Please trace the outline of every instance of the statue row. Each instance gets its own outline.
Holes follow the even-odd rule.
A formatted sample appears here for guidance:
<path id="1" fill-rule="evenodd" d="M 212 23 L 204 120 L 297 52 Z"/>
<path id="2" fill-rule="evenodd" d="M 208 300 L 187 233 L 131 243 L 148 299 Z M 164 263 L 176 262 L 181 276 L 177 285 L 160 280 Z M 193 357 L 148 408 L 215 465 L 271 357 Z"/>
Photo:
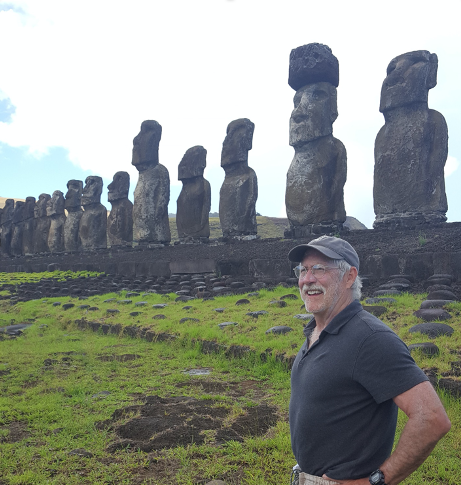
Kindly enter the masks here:
<path id="1" fill-rule="evenodd" d="M 428 108 L 428 91 L 437 84 L 438 55 L 422 50 L 407 53 L 394 58 L 387 67 L 387 75 L 382 85 L 380 105 L 385 121 L 376 138 L 373 194 L 375 215 L 374 228 L 392 229 L 398 227 L 413 228 L 421 224 L 445 222 L 448 208 L 445 191 L 444 168 L 448 153 L 448 130 L 444 117 L 438 112 Z M 285 233 L 286 237 L 301 237 L 314 233 L 329 233 L 341 231 L 346 216 L 343 193 L 347 170 L 347 157 L 344 145 L 332 135 L 332 126 L 337 117 L 337 88 L 339 84 L 339 63 L 328 46 L 314 43 L 291 50 L 288 83 L 295 90 L 294 105 L 290 120 L 290 144 L 296 152 L 287 174 L 285 202 L 290 227 Z"/>
<path id="2" fill-rule="evenodd" d="M 170 197 L 170 183 L 168 169 L 159 163 L 158 152 L 162 128 L 156 121 L 148 120 L 142 123 L 140 133 L 134 138 L 132 163 L 140 173 L 134 196 L 134 205 L 128 198 L 130 180 L 128 172 L 117 172 L 108 188 L 108 200 L 112 206 L 109 217 L 105 206 L 100 203 L 103 186 L 102 178 L 98 176 L 88 176 L 84 184 L 78 180 L 70 180 L 67 184 L 67 194 L 57 190 L 51 195 L 42 193 L 37 200 L 28 196 L 24 202 L 8 199 L 0 213 L 1 237 L 1 250 L 4 255 L 14 255 L 85 250 L 127 245 L 131 245 L 133 240 L 138 243 L 168 244 L 171 239 L 168 212 L 168 205 Z M 224 237 L 256 237 L 257 229 L 256 218 L 257 180 L 255 172 L 248 166 L 248 152 L 252 147 L 254 125 L 249 119 L 238 119 L 228 125 L 226 137 L 223 144 L 221 164 L 226 174 L 220 193 L 220 219 Z M 188 149 L 178 167 L 178 179 L 184 183 L 177 202 L 176 224 L 180 241 L 208 239 L 210 235 L 209 218 L 211 203 L 211 190 L 209 182 L 203 178 L 207 152 L 201 145 Z"/>
<path id="3" fill-rule="evenodd" d="M 168 214 L 170 187 L 168 169 L 159 163 L 159 145 L 163 128 L 157 121 L 147 120 L 142 123 L 140 132 L 133 140 L 132 164 L 140 171 L 133 204 L 128 200 L 129 176 L 126 172 L 118 172 L 109 186 L 109 199 L 113 207 L 108 218 L 106 209 L 100 202 L 102 179 L 96 176 L 87 177 L 85 186 L 79 181 L 69 180 L 67 195 L 55 190 L 52 197 L 42 193 L 37 201 L 31 196 L 21 203 L 8 200 L 1 214 L 2 252 L 10 255 L 81 250 L 136 243 L 169 243 L 171 239 Z M 377 135 L 375 145 L 374 190 L 375 228 L 415 227 L 421 224 L 446 222 L 447 202 L 444 181 L 444 169 L 448 152 L 448 131 L 444 116 L 428 107 L 428 91 L 436 85 L 438 62 L 437 55 L 421 50 L 400 55 L 390 62 L 381 92 L 380 109 L 386 122 Z M 285 200 L 289 226 L 285 237 L 297 238 L 320 233 L 340 232 L 346 219 L 343 193 L 347 175 L 347 158 L 345 146 L 333 136 L 333 124 L 337 117 L 337 88 L 339 84 L 339 63 L 328 46 L 314 43 L 293 49 L 290 55 L 288 84 L 295 90 L 293 110 L 290 119 L 289 142 L 296 152 L 287 174 Z M 254 123 L 244 118 L 230 122 L 222 148 L 221 165 L 225 171 L 225 179 L 220 191 L 219 213 L 223 235 L 227 237 L 256 237 L 257 231 L 255 206 L 258 194 L 257 175 L 248 165 L 248 153 L 252 146 Z M 209 238 L 210 183 L 202 177 L 206 164 L 206 151 L 201 145 L 188 149 L 178 167 L 178 177 L 184 184 L 177 202 L 177 227 L 180 240 Z"/>

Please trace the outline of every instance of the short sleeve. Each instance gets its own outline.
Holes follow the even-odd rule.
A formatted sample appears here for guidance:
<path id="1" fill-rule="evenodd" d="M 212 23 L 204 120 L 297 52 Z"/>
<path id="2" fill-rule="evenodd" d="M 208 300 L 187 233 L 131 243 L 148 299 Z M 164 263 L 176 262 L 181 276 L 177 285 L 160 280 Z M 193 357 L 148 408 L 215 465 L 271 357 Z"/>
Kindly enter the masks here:
<path id="1" fill-rule="evenodd" d="M 391 330 L 374 331 L 364 340 L 358 350 L 352 378 L 366 388 L 378 404 L 395 397 L 410 389 L 416 385 L 429 379 L 416 364 L 404 342 Z"/>

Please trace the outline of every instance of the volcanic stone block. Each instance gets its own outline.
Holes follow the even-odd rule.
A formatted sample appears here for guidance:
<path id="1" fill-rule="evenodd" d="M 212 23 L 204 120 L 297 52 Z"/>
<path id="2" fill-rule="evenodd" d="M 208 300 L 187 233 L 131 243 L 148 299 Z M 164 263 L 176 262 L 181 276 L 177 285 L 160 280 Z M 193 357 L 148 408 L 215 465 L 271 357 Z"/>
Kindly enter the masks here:
<path id="1" fill-rule="evenodd" d="M 305 85 L 323 81 L 326 81 L 336 87 L 339 85 L 339 64 L 337 58 L 333 55 L 331 50 L 328 46 L 316 43 L 312 43 L 293 49 L 290 54 L 289 75 L 288 84 L 296 91 Z"/>
<path id="2" fill-rule="evenodd" d="M 29 255 L 33 253 L 34 249 L 34 209 L 36 201 L 34 197 L 27 197 L 25 202 L 24 211 L 23 243 L 22 244 L 22 254 Z"/>
<path id="3" fill-rule="evenodd" d="M 254 125 L 249 119 L 243 118 L 232 121 L 227 128 L 227 134 L 223 144 L 221 158 L 221 165 L 225 172 L 225 178 L 220 190 L 219 216 L 224 237 L 236 237 L 257 234 L 256 211 L 256 202 L 258 194 L 257 176 L 253 169 L 248 166 L 248 151 L 252 149 L 252 141 L 254 130 Z"/>
<path id="4" fill-rule="evenodd" d="M 183 185 L 181 192 L 177 200 L 177 205 L 176 222 L 179 239 L 183 240 L 187 238 L 197 239 L 203 237 L 208 239 L 210 235 L 209 222 L 209 214 L 211 206 L 211 188 L 209 182 L 203 177 L 203 173 L 206 166 L 206 157 L 207 151 L 201 146 L 196 146 L 187 150 L 180 163 L 178 169 L 178 179 L 182 181 Z"/>
<path id="5" fill-rule="evenodd" d="M 64 251 L 64 227 L 66 220 L 66 216 L 64 212 L 65 202 L 63 193 L 57 189 L 53 194 L 52 198 L 47 203 L 47 216 L 51 219 L 48 237 L 48 247 L 51 252 L 60 252 Z"/>
<path id="6" fill-rule="evenodd" d="M 436 338 L 436 337 L 445 335 L 449 336 L 453 334 L 454 330 L 451 326 L 445 324 L 433 322 L 424 323 L 418 324 L 410 328 L 408 332 L 413 333 L 419 332 L 423 334 L 427 335 L 432 338 Z"/>
<path id="7" fill-rule="evenodd" d="M 294 97 L 294 107 L 290 120 L 290 145 L 294 147 L 295 154 L 287 174 L 285 201 L 290 227 L 286 232 L 286 237 L 302 237 L 311 234 L 335 232 L 341 230 L 346 218 L 343 190 L 346 179 L 347 165 L 347 157 L 344 145 L 332 135 L 334 122 L 338 116 L 336 87 L 339 79 L 339 69 L 337 60 L 328 47 L 317 44 L 310 44 L 293 50 L 290 56 L 290 78 L 297 81 L 289 84 L 297 91 Z"/>
<path id="8" fill-rule="evenodd" d="M 426 343 L 418 343 L 409 345 L 408 349 L 409 347 L 410 352 L 414 350 L 419 350 L 424 354 L 431 357 L 439 354 L 439 350 L 438 346 L 433 343 L 429 342 L 424 342 Z"/>
<path id="9" fill-rule="evenodd" d="M 133 238 L 133 203 L 128 199 L 128 195 L 130 183 L 130 175 L 126 172 L 120 171 L 115 174 L 112 182 L 108 187 L 108 200 L 112 206 L 107 222 L 107 236 L 109 246 L 131 245 Z"/>
<path id="10" fill-rule="evenodd" d="M 48 243 L 48 236 L 51 223 L 51 219 L 47 217 L 47 204 L 51 197 L 49 194 L 41 193 L 35 204 L 34 211 L 34 253 L 40 253 L 49 252 Z"/>
<path id="11" fill-rule="evenodd" d="M 385 124 L 378 133 L 375 143 L 374 196 L 374 208 L 376 216 L 374 227 L 391 229 L 400 226 L 413 228 L 422 224 L 446 221 L 447 201 L 445 191 L 444 168 L 448 153 L 448 130 L 444 117 L 438 112 L 428 108 L 428 91 L 436 85 L 438 62 L 437 55 L 423 50 L 401 54 L 392 60 L 387 69 L 387 76 L 382 85 L 380 109 L 385 119 Z"/>
<path id="12" fill-rule="evenodd" d="M 67 211 L 67 217 L 64 226 L 64 247 L 66 251 L 77 251 L 79 248 L 79 229 L 80 221 L 83 215 L 83 211 L 81 201 L 83 189 L 83 182 L 79 180 L 69 180 L 67 184 L 68 191 L 65 196 L 65 208 Z"/>
<path id="13" fill-rule="evenodd" d="M 24 216 L 24 207 L 25 203 L 22 201 L 16 201 L 13 212 L 12 226 L 11 249 L 11 254 L 16 255 L 21 255 L 22 253 L 23 240 Z"/>
<path id="14" fill-rule="evenodd" d="M 82 204 L 84 211 L 79 224 L 79 247 L 83 250 L 89 250 L 107 247 L 107 210 L 100 202 L 100 197 L 102 192 L 103 184 L 102 178 L 98 176 L 88 176 L 85 181 L 85 186 L 82 195 Z"/>
<path id="15" fill-rule="evenodd" d="M 437 320 L 437 321 L 446 320 L 452 318 L 450 314 L 446 311 L 440 308 L 431 308 L 427 309 L 422 309 L 418 310 L 413 313 L 416 317 L 426 321 L 430 321 Z"/>
<path id="16" fill-rule="evenodd" d="M 163 165 L 159 164 L 158 151 L 162 130 L 161 124 L 153 120 L 147 120 L 142 123 L 140 133 L 133 139 L 133 148 L 132 163 L 140 173 L 134 195 L 133 220 L 133 241 L 141 243 L 153 243 L 168 244 L 171 240 L 168 213 L 168 206 L 170 195 L 170 183 L 168 170 Z"/>

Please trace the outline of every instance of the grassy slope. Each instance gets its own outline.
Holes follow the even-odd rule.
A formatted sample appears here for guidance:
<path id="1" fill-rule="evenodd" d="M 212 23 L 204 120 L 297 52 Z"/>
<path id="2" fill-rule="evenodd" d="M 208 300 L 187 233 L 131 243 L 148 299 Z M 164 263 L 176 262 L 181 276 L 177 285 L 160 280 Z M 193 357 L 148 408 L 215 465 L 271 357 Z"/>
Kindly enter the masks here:
<path id="1" fill-rule="evenodd" d="M 0 377 L 0 436 L 7 436 L 9 423 L 21 422 L 30 435 L 17 443 L 3 444 L 0 459 L 0 482 L 20 484 L 45 483 L 57 484 L 90 483 L 133 483 L 131 476 L 148 476 L 154 461 L 159 470 L 173 466 L 171 482 L 196 483 L 197 477 L 229 479 L 239 473 L 237 483 L 259 484 L 265 475 L 264 483 L 273 484 L 287 483 L 289 469 L 293 464 L 286 419 L 289 396 L 289 373 L 275 360 L 278 354 L 294 355 L 302 342 L 302 322 L 292 317 L 300 311 L 300 300 L 288 300 L 285 308 L 274 307 L 269 301 L 295 291 L 279 288 L 273 292 L 263 291 L 247 305 L 236 305 L 237 296 L 217 298 L 213 301 L 174 302 L 174 297 L 151 294 L 133 298 L 130 305 L 103 302 L 108 298 L 124 299 L 125 294 L 94 297 L 84 302 L 67 298 L 53 298 L 46 302 L 34 301 L 11 306 L 5 301 L 0 303 L 0 316 L 6 324 L 13 318 L 17 322 L 33 318 L 36 322 L 21 339 L 0 342 Z M 150 455 L 123 451 L 110 455 L 104 449 L 113 438 L 110 432 L 94 431 L 94 421 L 107 419 L 115 409 L 134 402 L 134 392 L 167 396 L 190 391 L 176 388 L 176 384 L 186 380 L 182 370 L 197 367 L 213 368 L 212 375 L 204 379 L 227 381 L 252 379 L 260 382 L 267 401 L 280 409 L 281 422 L 264 439 L 255 438 L 217 448 L 209 445 L 183 447 Z M 459 484 L 461 443 L 461 416 L 460 401 L 448 396 L 441 395 L 453 424 L 452 432 L 445 437 L 422 467 L 404 482 L 409 485 L 424 484 Z M 149 343 L 142 340 L 77 331 L 72 321 L 83 316 L 96 321 L 149 327 L 156 332 L 165 331 L 181 337 L 172 343 Z M 421 335 L 409 333 L 408 329 L 418 321 L 412 314 L 425 295 L 402 295 L 382 319 L 409 344 L 421 341 Z M 228 345 L 248 345 L 258 354 L 272 348 L 272 357 L 265 363 L 253 358 L 229 360 L 221 355 L 203 355 L 191 341 L 196 337 Z M 461 336 L 457 330 L 451 338 L 441 337 L 434 340 L 442 352 L 435 361 L 420 354 L 414 356 L 421 367 L 438 366 L 440 373 L 450 370 L 454 351 L 461 347 Z M 140 354 L 143 358 L 134 362 L 99 362 L 98 355 L 128 353 Z M 290 325 L 294 331 L 282 336 L 266 335 L 265 330 L 274 325 Z M 87 448 L 95 456 L 85 459 L 69 456 L 67 452 L 75 448 Z M 461 304 L 454 304 L 450 310 L 454 317 L 449 323 L 459 331 Z M 76 306 L 82 303 L 98 306 L 100 310 L 86 314 Z M 58 301 L 76 303 L 75 307 L 66 311 L 51 304 Z M 269 314 L 255 319 L 245 315 L 250 310 L 267 310 Z M 239 325 L 220 330 L 216 325 L 224 321 L 236 321 Z M 112 393 L 104 400 L 90 397 L 103 389 Z M 68 365 L 57 352 L 75 352 Z M 44 361 L 51 358 L 59 361 L 51 370 L 47 370 Z M 119 314 L 109 317 L 105 309 L 114 307 L 120 310 Z M 178 323 L 182 317 L 198 318 L 200 322 Z M 398 428 L 400 433 L 406 418 L 400 413 Z M 151 320 L 157 312 L 168 317 L 163 320 Z M 135 301 L 148 301 L 148 306 L 134 307 Z M 164 309 L 153 309 L 152 304 L 167 303 Z M 129 315 L 135 308 L 143 313 L 135 317 Z M 165 476 L 158 482 L 150 476 L 150 483 L 165 483 Z M 223 313 L 214 312 L 217 307 L 225 308 Z M 191 305 L 193 309 L 183 310 L 185 305 Z M 63 427 L 61 433 L 52 431 Z"/>

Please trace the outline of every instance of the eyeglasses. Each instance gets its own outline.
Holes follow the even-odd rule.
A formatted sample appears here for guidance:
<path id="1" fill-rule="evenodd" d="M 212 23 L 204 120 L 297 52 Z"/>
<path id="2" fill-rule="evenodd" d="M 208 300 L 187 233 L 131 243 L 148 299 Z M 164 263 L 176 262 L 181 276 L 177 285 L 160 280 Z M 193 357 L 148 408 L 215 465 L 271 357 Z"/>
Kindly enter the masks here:
<path id="1" fill-rule="evenodd" d="M 321 264 L 317 264 L 307 268 L 300 264 L 300 265 L 296 266 L 293 270 L 297 278 L 300 279 L 305 277 L 310 269 L 312 275 L 317 278 L 322 278 L 327 270 L 338 269 L 338 266 L 326 266 Z"/>

